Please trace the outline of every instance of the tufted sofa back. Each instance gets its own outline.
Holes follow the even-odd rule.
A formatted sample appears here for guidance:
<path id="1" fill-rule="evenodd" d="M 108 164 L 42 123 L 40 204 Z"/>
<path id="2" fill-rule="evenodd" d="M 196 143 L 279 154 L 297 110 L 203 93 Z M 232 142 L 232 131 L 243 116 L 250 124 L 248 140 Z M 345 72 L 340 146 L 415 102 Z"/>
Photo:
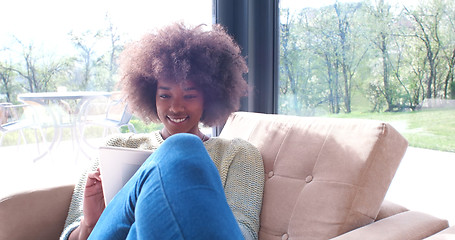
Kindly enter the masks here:
<path id="1" fill-rule="evenodd" d="M 373 222 L 377 215 L 387 190 L 408 145 L 407 141 L 389 124 L 371 120 L 301 117 L 255 113 L 237 112 L 229 118 L 220 136 L 230 138 L 238 137 L 249 141 L 257 147 L 262 154 L 265 170 L 265 184 L 259 238 L 263 240 L 288 239 L 328 239 Z"/>

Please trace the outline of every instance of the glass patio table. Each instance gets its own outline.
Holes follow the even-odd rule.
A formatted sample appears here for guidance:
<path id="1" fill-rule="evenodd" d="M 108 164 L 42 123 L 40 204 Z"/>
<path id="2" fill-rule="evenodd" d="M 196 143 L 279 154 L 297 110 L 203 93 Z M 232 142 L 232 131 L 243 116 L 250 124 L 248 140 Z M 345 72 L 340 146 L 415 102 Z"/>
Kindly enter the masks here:
<path id="1" fill-rule="evenodd" d="M 25 103 L 44 110 L 41 114 L 47 123 L 51 122 L 50 126 L 55 128 L 53 138 L 49 145 L 48 149 L 45 154 L 49 153 L 61 140 L 62 134 L 64 128 L 69 128 L 71 132 L 71 138 L 74 151 L 79 151 L 89 157 L 81 146 L 82 141 L 78 130 L 80 113 L 82 106 L 90 100 L 100 97 L 108 97 L 113 93 L 102 91 L 59 91 L 57 92 L 25 93 L 18 95 L 18 99 Z"/>

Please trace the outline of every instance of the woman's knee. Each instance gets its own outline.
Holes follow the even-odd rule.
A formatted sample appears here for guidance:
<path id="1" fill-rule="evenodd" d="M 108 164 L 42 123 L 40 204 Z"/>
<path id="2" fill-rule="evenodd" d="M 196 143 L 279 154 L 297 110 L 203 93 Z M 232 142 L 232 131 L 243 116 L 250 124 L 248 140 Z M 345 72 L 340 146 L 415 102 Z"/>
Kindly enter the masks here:
<path id="1" fill-rule="evenodd" d="M 160 172 L 163 177 L 169 180 L 174 179 L 175 181 L 192 179 L 198 177 L 201 181 L 205 181 L 200 178 L 208 178 L 212 180 L 220 177 L 217 169 L 201 140 L 196 135 L 182 133 L 173 135 L 166 139 L 162 145 L 150 157 L 148 165 L 152 166 L 155 165 L 159 166 Z"/>
<path id="2" fill-rule="evenodd" d="M 198 164 L 204 163 L 211 160 L 204 145 L 200 139 L 196 135 L 183 133 L 173 135 L 168 138 L 164 142 L 157 151 L 157 155 L 155 161 L 159 162 L 160 166 L 166 165 L 170 165 L 172 167 L 180 163 L 187 164 Z"/>

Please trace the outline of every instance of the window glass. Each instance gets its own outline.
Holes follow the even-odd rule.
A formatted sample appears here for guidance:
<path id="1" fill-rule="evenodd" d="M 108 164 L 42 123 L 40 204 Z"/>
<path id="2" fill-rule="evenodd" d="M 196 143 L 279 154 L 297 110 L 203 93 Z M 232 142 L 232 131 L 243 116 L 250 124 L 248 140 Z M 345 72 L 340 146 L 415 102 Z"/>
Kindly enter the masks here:
<path id="1" fill-rule="evenodd" d="M 0 17 L 0 103 L 21 104 L 25 102 L 33 111 L 23 115 L 23 122 L 33 122 L 33 126 L 28 127 L 22 131 L 12 131 L 0 136 L 0 156 L 11 156 L 17 152 L 24 153 L 14 159 L 35 159 L 37 155 L 59 158 L 60 154 L 73 151 L 70 160 L 74 157 L 78 159 L 95 156 L 98 145 L 102 144 L 105 137 L 115 131 L 115 127 L 105 132 L 106 125 L 96 126 L 92 123 L 107 120 L 122 122 L 128 119 L 123 105 L 117 103 L 116 84 L 118 80 L 118 57 L 126 43 L 137 40 L 145 33 L 161 26 L 180 21 L 193 26 L 212 23 L 212 0 L 151 0 L 147 1 L 137 0 L 124 1 L 112 0 L 70 0 L 66 1 L 52 0 L 19 0 L 3 2 Z M 120 132 L 127 132 L 133 129 L 137 132 L 149 132 L 160 128 L 160 124 L 146 124 L 133 115 L 127 123 L 133 124 L 123 126 Z M 59 94 L 59 99 L 38 99 L 37 93 L 45 93 Z M 84 93 L 82 95 L 75 92 L 91 92 L 100 93 L 96 100 Z M 33 93 L 35 98 L 26 100 L 17 96 Z M 35 135 L 35 130 L 42 130 L 43 134 Z M 42 141 L 41 135 L 46 136 Z"/>
<path id="2" fill-rule="evenodd" d="M 319 116 L 369 118 L 384 120 L 392 123 L 409 141 L 411 146 L 450 151 L 455 151 L 455 84 L 454 80 L 455 46 L 455 10 L 453 1 L 387 1 L 382 0 L 362 1 L 312 1 L 280 0 L 280 48 L 278 113 L 305 116 Z"/>

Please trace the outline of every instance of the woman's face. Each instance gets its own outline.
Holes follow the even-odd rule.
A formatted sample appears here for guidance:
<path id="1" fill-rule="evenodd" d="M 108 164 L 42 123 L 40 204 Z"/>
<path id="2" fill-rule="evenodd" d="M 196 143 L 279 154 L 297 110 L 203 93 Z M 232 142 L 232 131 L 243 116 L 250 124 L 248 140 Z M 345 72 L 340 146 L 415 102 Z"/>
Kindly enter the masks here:
<path id="1" fill-rule="evenodd" d="M 162 81 L 158 81 L 156 97 L 156 107 L 158 116 L 160 120 L 164 125 L 162 133 L 164 139 L 176 133 L 191 133 L 201 137 L 198 125 L 203 113 L 203 105 L 204 101 L 202 92 L 194 83 L 187 81 L 179 84 L 171 82 Z"/>

